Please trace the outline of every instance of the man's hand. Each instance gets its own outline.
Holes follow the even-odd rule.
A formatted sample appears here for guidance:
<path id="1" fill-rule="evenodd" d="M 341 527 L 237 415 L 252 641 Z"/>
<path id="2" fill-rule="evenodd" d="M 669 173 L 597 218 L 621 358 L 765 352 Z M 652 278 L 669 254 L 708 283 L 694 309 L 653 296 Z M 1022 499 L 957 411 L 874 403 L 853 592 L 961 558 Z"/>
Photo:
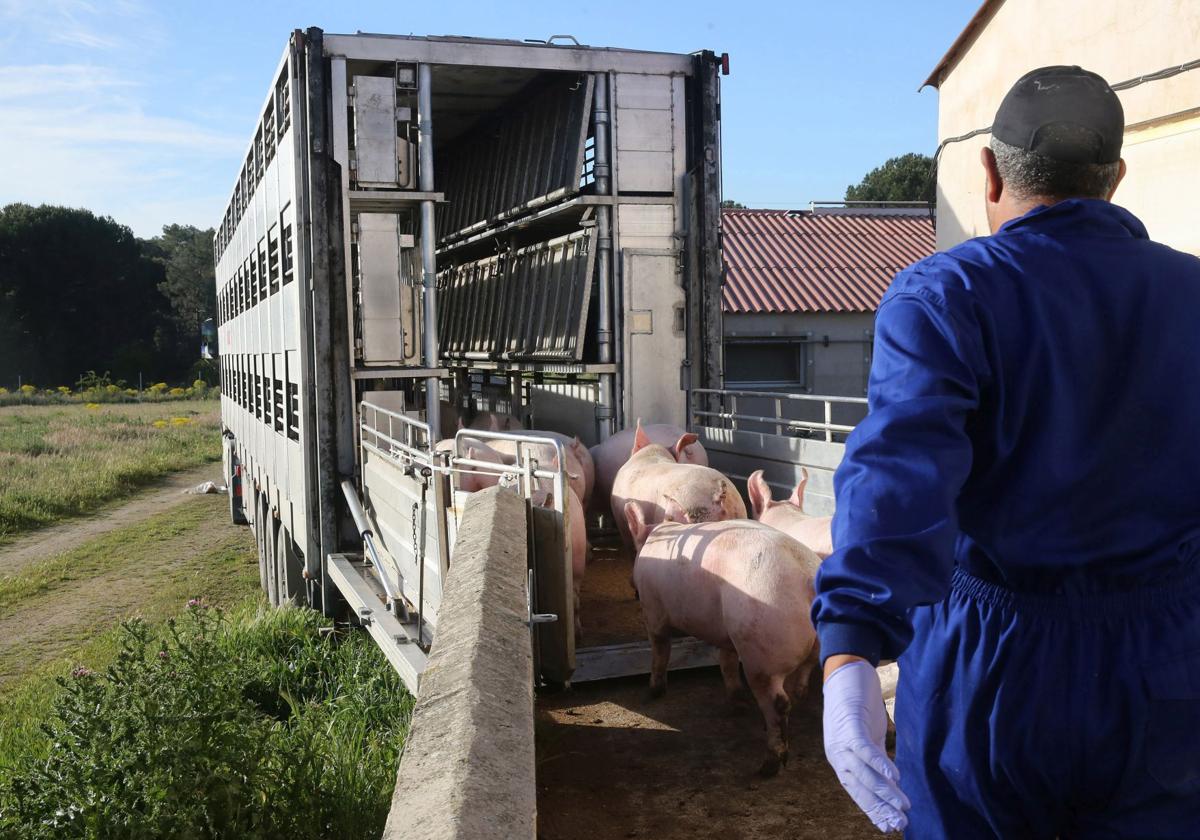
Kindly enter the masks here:
<path id="1" fill-rule="evenodd" d="M 884 746 L 887 723 L 880 682 L 875 669 L 860 657 L 836 655 L 828 658 L 825 667 L 823 730 L 826 757 L 837 773 L 838 779 L 859 807 L 882 833 L 905 829 L 908 821 L 905 813 L 912 805 L 898 786 L 899 772 L 887 755 Z"/>

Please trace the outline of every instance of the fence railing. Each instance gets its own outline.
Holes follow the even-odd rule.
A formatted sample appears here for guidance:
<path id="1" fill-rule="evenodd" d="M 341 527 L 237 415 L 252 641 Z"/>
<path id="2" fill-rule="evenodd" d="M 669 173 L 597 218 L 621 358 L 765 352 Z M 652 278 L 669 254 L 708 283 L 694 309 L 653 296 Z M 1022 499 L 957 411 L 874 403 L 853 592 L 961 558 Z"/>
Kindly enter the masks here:
<path id="1" fill-rule="evenodd" d="M 709 389 L 692 389 L 690 410 L 693 424 L 740 430 L 743 423 L 761 424 L 774 428 L 774 434 L 784 436 L 787 430 L 801 430 L 822 433 L 826 442 L 833 442 L 835 434 L 845 435 L 853 430 L 854 424 L 834 423 L 834 406 L 857 406 L 864 414 L 867 403 L 866 398 L 802 394 L 767 391 Z M 821 420 L 798 419 L 786 416 L 784 409 L 797 404 L 820 406 Z M 770 407 L 771 414 L 760 413 L 764 400 Z M 744 411 L 747 402 L 752 402 L 753 412 Z"/>

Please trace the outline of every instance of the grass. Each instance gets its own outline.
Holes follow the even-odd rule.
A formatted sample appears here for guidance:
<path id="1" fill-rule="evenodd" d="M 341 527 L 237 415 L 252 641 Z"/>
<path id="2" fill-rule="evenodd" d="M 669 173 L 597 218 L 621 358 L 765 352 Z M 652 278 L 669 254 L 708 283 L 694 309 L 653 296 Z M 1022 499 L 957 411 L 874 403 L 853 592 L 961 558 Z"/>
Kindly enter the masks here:
<path id="1" fill-rule="evenodd" d="M 365 633 L 325 636 L 326 620 L 306 609 L 269 609 L 259 592 L 256 560 L 250 530 L 229 525 L 222 496 L 200 496 L 177 509 L 113 531 L 61 555 L 40 560 L 0 580 L 0 836 L 9 837 L 379 837 L 385 820 L 412 702 L 393 670 Z M 171 632 L 173 622 L 191 651 L 185 656 L 209 664 L 173 677 L 154 670 L 158 650 L 165 644 L 172 662 L 185 658 Z M 191 597 L 226 611 L 207 640 L 188 630 Z M 146 634 L 142 668 L 128 665 L 131 629 L 120 622 L 137 614 Z M 103 734 L 130 726 L 129 718 L 175 702 L 167 718 L 140 721 L 118 743 Z M 246 782 L 234 794 L 194 789 L 231 772 Z M 217 729 L 190 741 L 179 733 L 208 720 L 224 721 Z M 89 815 L 85 823 L 58 824 L 54 815 L 60 807 Z M 168 813 L 188 824 L 155 822 Z"/>
<path id="2" fill-rule="evenodd" d="M 219 403 L 211 400 L 162 403 L 51 406 L 17 406 L 0 409 L 0 545 L 25 532 L 97 510 L 168 474 L 220 460 Z"/>
<path id="3" fill-rule="evenodd" d="M 182 612 L 184 603 L 192 597 L 235 611 L 258 606 L 262 602 L 253 539 L 249 530 L 225 524 L 224 497 L 201 495 L 180 508 L 113 531 L 62 554 L 26 566 L 16 574 L 0 575 L 0 704 L 0 766 L 11 764 L 15 756 L 45 752 L 39 728 L 45 716 L 47 698 L 56 694 L 55 681 L 83 662 L 94 668 L 106 667 L 116 653 L 119 621 L 135 614 L 155 628 Z"/>

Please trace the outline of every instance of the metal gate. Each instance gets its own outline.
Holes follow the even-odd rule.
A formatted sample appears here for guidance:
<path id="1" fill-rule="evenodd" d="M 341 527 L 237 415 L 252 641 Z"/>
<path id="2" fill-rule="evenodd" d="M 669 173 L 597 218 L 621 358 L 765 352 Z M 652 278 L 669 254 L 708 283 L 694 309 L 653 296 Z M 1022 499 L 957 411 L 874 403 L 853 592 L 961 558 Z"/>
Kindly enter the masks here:
<path id="1" fill-rule="evenodd" d="M 363 511 L 365 539 L 364 561 L 333 554 L 329 567 L 338 586 L 414 693 L 425 661 L 424 654 L 436 636 L 442 593 L 466 492 L 455 490 L 458 475 L 467 472 L 487 472 L 525 497 L 528 517 L 531 612 L 556 619 L 533 625 L 536 664 L 543 679 L 566 682 L 574 668 L 574 602 L 565 473 L 560 465 L 567 463 L 561 442 L 553 439 L 460 429 L 452 451 L 434 451 L 429 425 L 413 417 L 366 401 L 360 405 Z M 515 464 L 501 464 L 467 458 L 471 439 L 516 441 Z M 552 447 L 560 467 L 538 463 L 536 447 Z M 534 506 L 538 490 L 548 491 L 553 501 L 550 507 Z M 393 607 L 378 613 L 381 598 Z"/>
<path id="2" fill-rule="evenodd" d="M 451 358 L 509 360 L 581 361 L 594 275 L 596 235 L 595 227 L 463 264 L 444 271 L 439 278 L 439 335 L 443 356 Z"/>

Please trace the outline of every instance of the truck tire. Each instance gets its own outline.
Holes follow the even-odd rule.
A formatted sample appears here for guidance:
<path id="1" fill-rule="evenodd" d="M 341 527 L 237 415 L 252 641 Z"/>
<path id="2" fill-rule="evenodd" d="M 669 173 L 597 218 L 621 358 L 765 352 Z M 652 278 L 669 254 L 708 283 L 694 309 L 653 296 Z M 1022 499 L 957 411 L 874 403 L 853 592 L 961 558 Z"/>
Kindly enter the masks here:
<path id="1" fill-rule="evenodd" d="M 291 603 L 298 606 L 307 601 L 303 577 L 304 563 L 301 553 L 285 527 L 278 528 L 275 557 L 276 561 L 278 594 L 281 604 Z"/>

